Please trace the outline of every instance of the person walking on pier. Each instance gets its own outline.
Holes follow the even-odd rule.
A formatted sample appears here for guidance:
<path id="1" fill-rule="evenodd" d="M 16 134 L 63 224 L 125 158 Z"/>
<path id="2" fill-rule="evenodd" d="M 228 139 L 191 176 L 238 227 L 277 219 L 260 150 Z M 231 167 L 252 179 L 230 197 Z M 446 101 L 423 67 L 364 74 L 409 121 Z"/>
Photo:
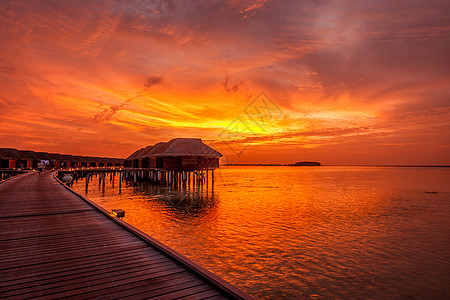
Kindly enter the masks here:
<path id="1" fill-rule="evenodd" d="M 44 169 L 44 164 L 41 162 L 40 161 L 37 165 L 38 171 L 40 176 L 42 170 Z"/>

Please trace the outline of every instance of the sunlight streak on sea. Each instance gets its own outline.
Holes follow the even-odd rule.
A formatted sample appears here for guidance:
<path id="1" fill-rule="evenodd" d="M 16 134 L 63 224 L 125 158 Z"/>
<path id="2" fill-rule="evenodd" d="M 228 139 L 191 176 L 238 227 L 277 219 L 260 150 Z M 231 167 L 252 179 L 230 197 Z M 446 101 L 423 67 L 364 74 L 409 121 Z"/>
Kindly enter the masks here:
<path id="1" fill-rule="evenodd" d="M 378 299 L 397 298 L 439 299 L 450 298 L 450 168 L 362 167 L 230 167 L 217 170 L 214 188 L 176 190 L 163 186 L 123 184 L 119 194 L 117 175 L 113 186 L 107 179 L 105 193 L 94 179 L 89 186 L 86 196 L 108 210 L 119 208 L 126 211 L 125 221 L 140 229 L 256 297 L 267 299 L 367 298 Z M 81 179 L 72 185 L 78 192 L 85 194 L 85 181 Z"/>

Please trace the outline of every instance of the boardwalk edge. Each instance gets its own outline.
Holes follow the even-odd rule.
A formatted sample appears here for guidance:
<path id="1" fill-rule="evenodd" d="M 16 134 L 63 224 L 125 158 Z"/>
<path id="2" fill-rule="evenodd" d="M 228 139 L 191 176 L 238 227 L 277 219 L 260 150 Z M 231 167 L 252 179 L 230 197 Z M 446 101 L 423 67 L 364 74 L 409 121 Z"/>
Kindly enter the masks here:
<path id="1" fill-rule="evenodd" d="M 54 173 L 53 178 L 65 188 L 80 198 L 111 220 L 127 230 L 148 244 L 154 247 L 166 255 L 201 277 L 215 287 L 236 299 L 249 300 L 256 299 L 254 298 L 203 267 L 189 259 L 140 230 L 118 218 L 111 216 L 109 212 L 86 197 L 73 190 L 56 177 L 56 173 Z"/>
<path id="2" fill-rule="evenodd" d="M 1 184 L 8 181 L 19 177 L 20 176 L 25 176 L 31 174 L 35 173 L 34 172 L 34 171 L 32 172 L 27 172 L 16 175 L 0 181 L 0 185 Z"/>

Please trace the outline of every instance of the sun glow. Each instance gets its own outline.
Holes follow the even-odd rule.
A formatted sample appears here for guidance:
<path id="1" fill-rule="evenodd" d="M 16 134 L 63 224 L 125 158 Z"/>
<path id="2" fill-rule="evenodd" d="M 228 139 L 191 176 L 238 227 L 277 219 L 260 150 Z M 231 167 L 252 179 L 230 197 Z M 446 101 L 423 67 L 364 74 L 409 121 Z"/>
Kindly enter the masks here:
<path id="1" fill-rule="evenodd" d="M 42 145 L 33 150 L 87 155 L 126 157 L 137 148 L 175 137 L 196 137 L 226 146 L 245 143 L 245 153 L 229 151 L 235 161 L 288 162 L 301 159 L 329 160 L 323 163 L 399 163 L 430 164 L 448 162 L 450 156 L 448 144 L 450 111 L 448 107 L 449 78 L 446 66 L 449 28 L 445 23 L 449 18 L 431 4 L 421 7 L 427 14 L 404 14 L 370 3 L 362 3 L 356 11 L 341 9 L 351 5 L 345 1 L 339 7 L 332 3 L 296 3 L 269 1 L 254 3 L 243 1 L 222 2 L 215 7 L 199 4 L 195 10 L 189 2 L 178 3 L 173 7 L 164 2 L 145 8 L 132 2 L 112 3 L 100 1 L 94 9 L 89 1 L 85 6 L 60 2 L 50 11 L 46 5 L 19 0 L 0 4 L 2 49 L 0 58 L 1 116 L 0 146 L 20 148 Z M 427 144 L 426 148 L 417 148 L 415 144 Z M 393 14 L 385 18 L 385 10 Z M 437 20 L 443 23 L 431 26 Z M 308 18 L 298 18 L 299 13 Z"/>

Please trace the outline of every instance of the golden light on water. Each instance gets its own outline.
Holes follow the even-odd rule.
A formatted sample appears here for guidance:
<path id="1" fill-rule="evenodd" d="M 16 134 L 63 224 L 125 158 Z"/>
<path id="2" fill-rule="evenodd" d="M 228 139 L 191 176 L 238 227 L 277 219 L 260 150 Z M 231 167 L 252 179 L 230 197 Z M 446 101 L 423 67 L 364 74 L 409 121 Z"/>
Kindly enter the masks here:
<path id="1" fill-rule="evenodd" d="M 120 208 L 126 211 L 124 220 L 260 299 L 289 298 L 362 298 L 369 293 L 374 298 L 394 297 L 398 295 L 419 295 L 423 298 L 434 298 L 442 293 L 442 286 L 445 282 L 445 269 L 450 258 L 447 250 L 449 242 L 445 233 L 448 229 L 448 181 L 450 173 L 447 168 L 328 167 L 228 167 L 215 170 L 215 185 L 179 188 L 141 183 L 123 182 L 119 193 L 118 175 L 114 186 L 107 178 L 105 191 L 94 179 L 86 190 L 83 178 L 74 183 L 74 188 L 95 202 L 108 210 Z"/>

